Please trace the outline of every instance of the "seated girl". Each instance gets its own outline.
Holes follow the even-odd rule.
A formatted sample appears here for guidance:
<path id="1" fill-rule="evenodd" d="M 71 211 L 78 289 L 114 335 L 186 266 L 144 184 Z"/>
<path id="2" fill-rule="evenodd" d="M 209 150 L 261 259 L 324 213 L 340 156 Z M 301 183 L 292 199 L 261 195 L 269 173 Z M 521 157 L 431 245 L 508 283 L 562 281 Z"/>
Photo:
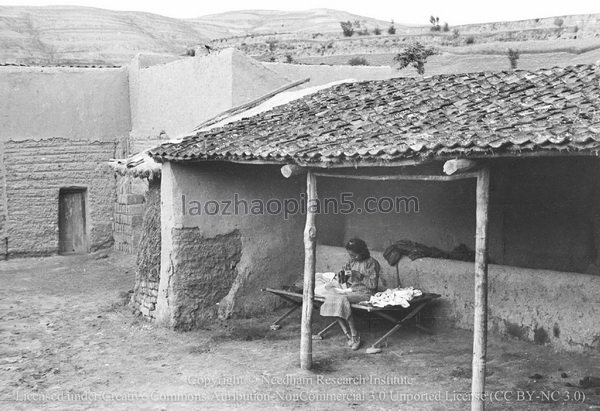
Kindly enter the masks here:
<path id="1" fill-rule="evenodd" d="M 332 285 L 326 288 L 325 300 L 320 309 L 320 315 L 330 317 L 337 317 L 339 323 L 348 340 L 348 344 L 354 350 L 358 350 L 361 344 L 360 337 L 356 328 L 350 304 L 369 300 L 371 296 L 377 292 L 380 269 L 380 264 L 372 257 L 365 242 L 357 237 L 349 240 L 345 247 L 349 255 L 349 260 L 343 267 L 343 272 L 348 289 L 344 290 L 339 290 Z"/>

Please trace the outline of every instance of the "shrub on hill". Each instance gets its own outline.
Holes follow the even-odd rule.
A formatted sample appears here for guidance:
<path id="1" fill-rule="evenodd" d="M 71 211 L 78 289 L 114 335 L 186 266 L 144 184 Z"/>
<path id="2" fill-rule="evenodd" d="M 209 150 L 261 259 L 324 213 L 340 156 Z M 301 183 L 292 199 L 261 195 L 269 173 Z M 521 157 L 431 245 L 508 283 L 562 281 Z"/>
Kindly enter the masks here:
<path id="1" fill-rule="evenodd" d="M 390 26 L 387 31 L 389 33 L 387 34 L 394 35 L 396 33 L 396 29 L 394 25 L 394 21 L 392 19 L 391 22 Z"/>
<path id="2" fill-rule="evenodd" d="M 517 67 L 517 62 L 520 56 L 520 54 L 518 50 L 509 48 L 508 51 L 508 56 L 510 63 L 511 70 L 512 69 L 516 69 Z"/>
<path id="3" fill-rule="evenodd" d="M 432 25 L 432 27 L 430 29 L 431 31 L 438 32 L 442 29 L 441 28 L 439 24 L 439 17 L 434 17 L 433 15 L 431 16 L 430 17 L 430 22 Z"/>
<path id="4" fill-rule="evenodd" d="M 350 37 L 354 34 L 354 30 L 352 22 L 348 21 L 344 22 L 340 22 L 340 25 L 342 29 L 344 37 Z"/>
<path id="5" fill-rule="evenodd" d="M 352 57 L 348 62 L 349 65 L 354 66 L 368 66 L 369 64 L 365 57 Z"/>

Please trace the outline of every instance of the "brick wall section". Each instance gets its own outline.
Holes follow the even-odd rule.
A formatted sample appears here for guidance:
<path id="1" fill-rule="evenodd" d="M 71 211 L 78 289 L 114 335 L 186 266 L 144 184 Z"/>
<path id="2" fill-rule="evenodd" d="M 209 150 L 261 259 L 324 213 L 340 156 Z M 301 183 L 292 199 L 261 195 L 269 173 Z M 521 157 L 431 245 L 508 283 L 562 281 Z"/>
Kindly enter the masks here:
<path id="1" fill-rule="evenodd" d="M 140 194 L 123 193 L 119 193 L 115 204 L 113 228 L 114 246 L 115 250 L 125 252 L 130 254 L 134 253 L 141 238 L 142 230 L 142 223 L 144 208 L 144 196 Z"/>
<path id="2" fill-rule="evenodd" d="M 154 180 L 150 185 L 149 189 L 146 195 L 145 208 L 142 227 L 143 229 L 143 236 L 137 248 L 136 278 L 131 303 L 134 313 L 153 319 L 155 318 L 155 310 L 158 293 L 160 271 L 161 249 L 161 231 L 160 180 Z"/>
<path id="3" fill-rule="evenodd" d="M 134 254 L 138 252 L 138 247 L 142 234 L 142 223 L 145 210 L 145 195 L 148 189 L 147 181 L 135 178 L 118 176 L 117 191 L 114 209 L 113 234 L 114 240 L 114 249 L 125 253 Z"/>
<path id="4" fill-rule="evenodd" d="M 115 157 L 115 142 L 90 141 L 56 138 L 39 140 L 7 141 L 5 145 L 6 194 L 8 220 L 6 226 L 9 255 L 24 256 L 52 254 L 58 252 L 58 213 L 60 188 L 77 186 L 87 188 L 87 204 L 89 220 L 87 224 L 90 244 L 92 250 L 112 242 L 111 219 L 115 193 L 115 180 L 114 173 L 106 164 L 107 159 Z"/>

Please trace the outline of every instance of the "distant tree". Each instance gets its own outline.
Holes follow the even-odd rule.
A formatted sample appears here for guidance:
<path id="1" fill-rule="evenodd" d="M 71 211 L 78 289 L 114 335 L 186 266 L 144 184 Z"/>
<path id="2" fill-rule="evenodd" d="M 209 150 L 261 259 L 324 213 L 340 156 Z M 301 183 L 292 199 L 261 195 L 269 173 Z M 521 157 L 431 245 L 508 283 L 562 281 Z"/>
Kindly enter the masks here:
<path id="1" fill-rule="evenodd" d="M 455 40 L 456 39 L 460 36 L 460 33 L 458 29 L 456 27 L 455 29 L 453 29 L 452 36 Z"/>
<path id="2" fill-rule="evenodd" d="M 474 36 L 469 36 L 465 39 L 465 43 L 468 45 L 474 44 L 475 42 L 475 40 Z"/>
<path id="3" fill-rule="evenodd" d="M 554 19 L 554 25 L 555 25 L 560 28 L 564 24 L 564 20 L 562 18 L 558 17 Z"/>
<path id="4" fill-rule="evenodd" d="M 344 37 L 350 37 L 354 34 L 354 30 L 352 22 L 348 21 L 344 22 L 340 22 L 340 25 L 342 29 Z"/>
<path id="5" fill-rule="evenodd" d="M 439 51 L 433 47 L 427 47 L 419 42 L 410 45 L 401 52 L 395 56 L 393 60 L 398 64 L 398 70 L 402 69 L 410 65 L 414 67 L 420 75 L 423 75 L 425 71 L 425 64 L 428 58 L 433 55 L 439 54 Z"/>
<path id="6" fill-rule="evenodd" d="M 518 50 L 509 48 L 508 51 L 508 56 L 510 63 L 511 70 L 512 69 L 516 69 L 517 67 L 517 62 L 520 56 L 520 52 Z"/>
<path id="7" fill-rule="evenodd" d="M 294 60 L 291 54 L 286 54 L 286 63 L 292 64 L 293 62 L 294 64 Z"/>
<path id="8" fill-rule="evenodd" d="M 363 29 L 358 31 L 357 30 L 357 34 L 362 36 L 369 35 L 369 30 L 366 28 Z"/>
<path id="9" fill-rule="evenodd" d="M 448 23 L 446 22 L 445 22 L 442 29 L 443 32 L 448 32 L 450 30 L 449 27 Z"/>
<path id="10" fill-rule="evenodd" d="M 396 33 L 396 29 L 394 25 L 394 21 L 392 20 L 391 19 L 391 23 L 387 31 L 389 33 L 387 34 L 394 35 Z"/>
<path id="11" fill-rule="evenodd" d="M 373 31 L 374 34 L 377 35 L 381 35 L 381 29 L 379 27 L 375 27 Z"/>
<path id="12" fill-rule="evenodd" d="M 191 48 L 193 49 L 187 49 L 186 51 L 186 55 L 189 56 L 194 57 L 196 52 L 195 53 L 195 49 Z"/>
<path id="13" fill-rule="evenodd" d="M 441 30 L 441 28 L 439 24 L 439 17 L 434 17 L 433 15 L 431 16 L 430 17 L 430 22 L 432 25 L 433 26 L 429 29 L 432 31 L 436 31 L 436 32 Z"/>
<path id="14" fill-rule="evenodd" d="M 278 42 L 276 39 L 272 38 L 266 40 L 266 43 L 268 47 L 269 52 L 274 53 L 277 47 Z"/>
<path id="15" fill-rule="evenodd" d="M 348 62 L 348 64 L 352 66 L 358 66 L 362 65 L 363 66 L 368 66 L 369 64 L 365 57 L 352 57 Z"/>

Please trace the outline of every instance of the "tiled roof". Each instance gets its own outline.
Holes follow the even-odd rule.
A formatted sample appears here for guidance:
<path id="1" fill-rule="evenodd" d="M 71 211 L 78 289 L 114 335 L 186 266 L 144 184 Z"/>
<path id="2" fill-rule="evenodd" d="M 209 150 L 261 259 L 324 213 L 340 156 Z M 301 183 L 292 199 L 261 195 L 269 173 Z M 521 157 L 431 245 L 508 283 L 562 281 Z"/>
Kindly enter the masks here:
<path id="1" fill-rule="evenodd" d="M 405 78 L 340 84 L 273 109 L 208 131 L 197 132 L 176 143 L 166 143 L 152 150 L 151 155 L 158 160 L 173 161 L 221 160 L 246 162 L 259 161 L 310 165 L 343 164 L 365 165 L 397 160 L 496 155 L 543 151 L 575 151 L 596 154 L 600 151 L 600 77 L 594 65 L 580 65 L 570 67 L 546 69 L 533 72 L 522 71 L 490 72 L 436 76 L 418 80 Z"/>

